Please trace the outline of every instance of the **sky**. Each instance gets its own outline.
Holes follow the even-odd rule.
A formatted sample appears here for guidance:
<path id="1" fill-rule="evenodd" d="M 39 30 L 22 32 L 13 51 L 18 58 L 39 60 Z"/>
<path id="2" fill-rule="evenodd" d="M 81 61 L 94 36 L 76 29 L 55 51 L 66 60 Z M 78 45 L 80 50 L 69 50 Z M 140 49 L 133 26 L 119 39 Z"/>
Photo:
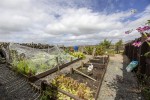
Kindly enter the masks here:
<path id="1" fill-rule="evenodd" d="M 136 38 L 140 36 L 140 35 L 135 29 L 140 26 L 143 26 L 150 18 L 150 0 L 0 0 L 0 42 L 11 42 L 28 43 L 30 42 L 47 44 L 70 45 L 86 45 L 97 44 L 106 39 L 111 40 L 113 43 L 121 39 L 125 41 L 131 40 Z M 128 35 L 123 33 L 126 31 L 132 29 L 134 31 Z"/>

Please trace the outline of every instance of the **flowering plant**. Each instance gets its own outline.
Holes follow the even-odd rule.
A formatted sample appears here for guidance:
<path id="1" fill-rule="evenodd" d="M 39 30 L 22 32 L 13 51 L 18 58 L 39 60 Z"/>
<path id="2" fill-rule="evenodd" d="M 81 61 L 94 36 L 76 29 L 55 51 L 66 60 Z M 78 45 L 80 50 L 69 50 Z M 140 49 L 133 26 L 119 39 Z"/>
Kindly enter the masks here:
<path id="1" fill-rule="evenodd" d="M 140 47 L 142 43 L 143 42 L 146 41 L 150 47 L 150 34 L 148 33 L 147 33 L 150 29 L 150 21 L 149 19 L 147 24 L 146 22 L 147 25 L 142 27 L 139 27 L 136 29 L 139 33 L 140 31 L 141 37 L 142 35 L 142 40 L 140 41 L 136 41 L 133 43 L 131 44 L 136 47 Z M 134 29 L 126 31 L 125 30 L 125 34 L 128 34 L 132 32 L 133 30 Z M 143 41 L 143 40 L 144 40 L 145 41 Z"/>
<path id="2" fill-rule="evenodd" d="M 136 47 L 140 47 L 142 43 L 143 42 L 139 41 L 137 43 L 137 41 L 132 44 L 132 45 Z"/>
<path id="3" fill-rule="evenodd" d="M 146 41 L 149 42 L 150 42 L 150 36 L 148 37 L 147 37 Z"/>
<path id="4" fill-rule="evenodd" d="M 145 27 L 140 27 L 136 29 L 138 32 L 142 33 L 148 30 L 150 30 L 150 26 L 143 26 Z"/>

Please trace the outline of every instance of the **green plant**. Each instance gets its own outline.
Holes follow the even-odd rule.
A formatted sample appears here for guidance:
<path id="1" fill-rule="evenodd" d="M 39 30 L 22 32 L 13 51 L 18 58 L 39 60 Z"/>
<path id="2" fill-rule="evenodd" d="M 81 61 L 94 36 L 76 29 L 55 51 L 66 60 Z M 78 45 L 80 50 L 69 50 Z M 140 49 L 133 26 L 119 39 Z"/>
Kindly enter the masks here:
<path id="1" fill-rule="evenodd" d="M 81 52 L 71 52 L 70 54 L 75 57 L 78 57 L 83 59 L 87 57 Z"/>
<path id="2" fill-rule="evenodd" d="M 115 55 L 115 51 L 113 49 L 109 49 L 107 50 L 106 50 L 108 55 L 113 56 Z"/>
<path id="3" fill-rule="evenodd" d="M 145 74 L 137 73 L 137 76 L 139 83 L 141 89 L 144 97 L 145 99 L 146 100 L 150 100 L 150 77 Z"/>
<path id="4" fill-rule="evenodd" d="M 96 45 L 96 50 L 95 54 L 98 55 L 103 55 L 105 53 L 105 49 L 104 46 L 100 45 L 98 45 L 97 47 Z"/>
<path id="5" fill-rule="evenodd" d="M 145 99 L 146 100 L 150 100 L 150 87 L 145 87 L 142 89 Z"/>
<path id="6" fill-rule="evenodd" d="M 144 54 L 145 57 L 150 58 L 150 52 L 148 52 Z"/>
<path id="7" fill-rule="evenodd" d="M 37 71 L 36 70 L 34 67 L 29 67 L 28 63 L 29 62 L 25 60 L 19 61 L 13 60 L 12 65 L 14 66 L 12 68 L 18 72 L 23 74 L 28 75 L 30 74 L 35 75 Z M 31 64 L 30 63 L 30 65 L 31 65 Z"/>
<path id="8" fill-rule="evenodd" d="M 121 46 L 123 45 L 123 40 L 121 38 L 118 42 L 117 41 L 115 45 L 120 47 Z"/>
<path id="9" fill-rule="evenodd" d="M 89 46 L 85 47 L 85 50 L 86 54 L 91 55 L 92 55 L 94 47 L 92 46 Z"/>
<path id="10" fill-rule="evenodd" d="M 107 49 L 110 47 L 111 43 L 112 42 L 106 39 L 103 40 L 105 41 L 103 41 L 98 45 L 100 45 Z"/>
<path id="11" fill-rule="evenodd" d="M 86 100 L 94 100 L 93 94 L 93 90 L 92 92 L 91 89 L 83 83 L 78 83 L 77 81 L 70 77 L 66 77 L 65 75 L 59 75 L 61 76 L 57 76 L 52 82 L 53 85 L 61 89 L 74 95 L 76 95 L 80 98 Z M 64 95 L 63 94 L 59 94 L 58 96 L 58 100 L 62 100 L 64 99 Z M 67 100 L 72 100 L 71 99 L 69 99 L 69 98 L 69 96 Z"/>

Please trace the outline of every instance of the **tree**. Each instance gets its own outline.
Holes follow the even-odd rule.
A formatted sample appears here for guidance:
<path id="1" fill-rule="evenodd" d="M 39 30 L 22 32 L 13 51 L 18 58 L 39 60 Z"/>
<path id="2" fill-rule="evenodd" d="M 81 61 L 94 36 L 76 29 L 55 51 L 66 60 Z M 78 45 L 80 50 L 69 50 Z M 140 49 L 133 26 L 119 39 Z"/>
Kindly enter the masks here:
<path id="1" fill-rule="evenodd" d="M 110 47 L 111 43 L 112 42 L 106 39 L 104 39 L 104 41 L 100 43 L 100 45 L 107 49 Z"/>
<path id="2" fill-rule="evenodd" d="M 123 40 L 121 38 L 118 42 L 117 41 L 115 45 L 120 47 L 121 46 L 123 45 Z"/>
<path id="3" fill-rule="evenodd" d="M 118 50 L 120 52 L 119 48 L 123 45 L 123 40 L 121 39 L 117 42 L 116 42 L 115 46 L 116 44 L 116 50 L 118 54 Z"/>
<path id="4" fill-rule="evenodd" d="M 150 26 L 150 20 L 147 20 L 147 24 L 149 24 Z"/>

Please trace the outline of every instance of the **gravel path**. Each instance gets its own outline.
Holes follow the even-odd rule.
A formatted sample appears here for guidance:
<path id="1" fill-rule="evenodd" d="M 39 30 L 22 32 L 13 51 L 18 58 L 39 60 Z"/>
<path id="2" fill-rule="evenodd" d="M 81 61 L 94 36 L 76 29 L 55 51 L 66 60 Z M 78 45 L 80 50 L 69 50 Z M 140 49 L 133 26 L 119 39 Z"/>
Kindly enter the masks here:
<path id="1" fill-rule="evenodd" d="M 108 65 L 106 73 L 104 77 L 104 79 L 102 83 L 101 89 L 100 91 L 98 100 L 143 100 L 142 96 L 141 98 L 140 89 L 139 91 L 138 86 L 136 78 L 134 74 L 126 72 L 126 67 L 129 63 L 129 62 L 126 56 L 123 56 L 118 54 L 113 57 L 110 57 L 110 61 Z"/>

